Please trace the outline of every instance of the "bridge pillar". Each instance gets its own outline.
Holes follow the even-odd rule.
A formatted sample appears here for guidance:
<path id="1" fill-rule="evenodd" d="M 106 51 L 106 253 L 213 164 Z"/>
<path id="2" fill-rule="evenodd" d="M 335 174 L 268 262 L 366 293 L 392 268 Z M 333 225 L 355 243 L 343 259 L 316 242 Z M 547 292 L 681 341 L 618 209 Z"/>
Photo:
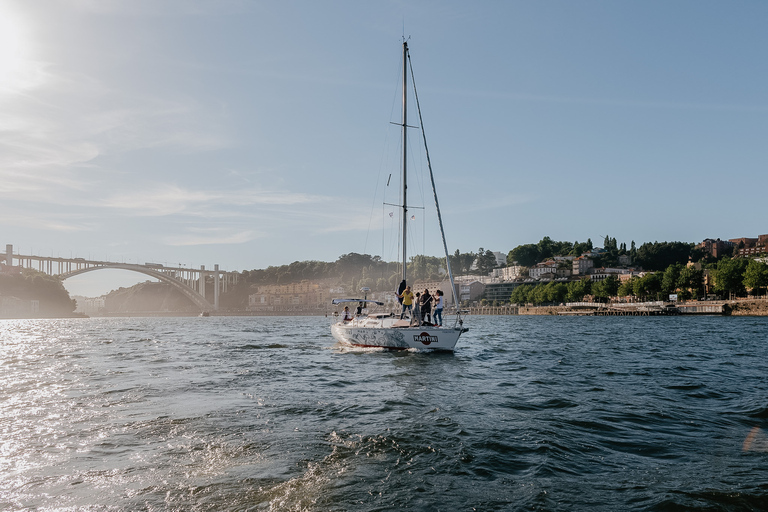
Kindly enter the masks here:
<path id="1" fill-rule="evenodd" d="M 217 310 L 219 309 L 219 288 L 220 282 L 219 269 L 219 265 L 215 263 L 214 268 L 214 309 Z"/>
<path id="2" fill-rule="evenodd" d="M 205 266 L 201 264 L 201 269 L 199 275 L 199 292 L 205 299 Z"/>
<path id="3" fill-rule="evenodd" d="M 7 266 L 13 266 L 13 245 L 11 244 L 6 244 L 6 254 L 5 258 Z"/>

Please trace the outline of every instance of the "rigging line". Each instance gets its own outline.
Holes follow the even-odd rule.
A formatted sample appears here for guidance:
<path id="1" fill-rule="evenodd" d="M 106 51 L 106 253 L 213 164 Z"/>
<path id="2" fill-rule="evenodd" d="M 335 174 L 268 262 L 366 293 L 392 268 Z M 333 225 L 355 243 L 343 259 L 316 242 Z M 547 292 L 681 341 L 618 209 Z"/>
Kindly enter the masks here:
<path id="1" fill-rule="evenodd" d="M 418 155 L 415 155 L 415 151 L 410 151 L 412 166 L 413 169 L 418 169 L 416 183 L 418 186 L 418 190 L 422 205 L 426 205 L 425 194 L 426 188 L 424 182 L 424 157 L 425 159 L 424 148 L 421 144 L 417 144 L 414 146 L 418 148 Z M 426 255 L 426 222 L 427 212 L 426 207 L 422 206 L 417 208 L 423 209 L 422 216 L 422 255 Z M 417 159 L 414 157 L 416 156 L 420 157 Z"/>
<path id="2" fill-rule="evenodd" d="M 422 254 L 426 255 L 426 209 L 422 217 Z"/>
<path id="3" fill-rule="evenodd" d="M 367 252 L 367 246 L 373 220 L 380 181 L 382 169 L 386 167 L 385 162 L 389 153 L 388 149 L 390 142 L 390 130 L 388 126 L 385 130 L 384 150 L 381 155 L 373 199 L 371 203 L 371 208 L 364 246 L 363 254 Z M 394 94 L 392 99 L 389 118 L 391 119 L 395 110 L 397 98 L 398 87 L 395 87 Z M 398 61 L 397 78 L 396 83 L 398 83 L 401 76 L 402 61 Z M 389 185 L 391 178 L 390 172 L 383 194 L 383 201 L 386 201 L 386 189 Z M 384 244 L 384 235 L 382 230 L 382 252 Z M 382 254 L 382 258 L 385 256 Z M 383 220 L 382 225 L 383 228 Z"/>
<path id="4" fill-rule="evenodd" d="M 425 151 L 436 208 L 439 225 L 446 258 L 446 263 L 452 290 L 451 290 L 454 301 L 454 305 L 458 311 L 458 301 L 456 295 L 456 291 L 447 246 L 443 225 L 435 184 L 426 138 L 425 130 L 415 83 L 415 75 L 413 71 L 412 62 L 408 52 L 408 58 L 417 110 L 422 133 Z"/>
<path id="5" fill-rule="evenodd" d="M 382 231 L 381 250 L 382 259 L 385 258 L 385 221 L 386 223 L 385 214 L 385 210 L 386 206 L 382 203 L 381 223 L 382 223 L 381 227 Z"/>
<path id="6" fill-rule="evenodd" d="M 387 214 L 387 204 L 382 205 L 384 214 L 382 222 L 383 228 L 382 238 L 384 247 L 382 257 L 386 261 L 398 261 L 400 233 L 398 228 L 397 233 L 392 224 L 395 222 L 399 229 L 400 224 L 398 219 L 394 219 L 394 211 L 390 211 Z M 388 225 L 384 225 L 387 221 L 387 217 L 389 217 Z"/>

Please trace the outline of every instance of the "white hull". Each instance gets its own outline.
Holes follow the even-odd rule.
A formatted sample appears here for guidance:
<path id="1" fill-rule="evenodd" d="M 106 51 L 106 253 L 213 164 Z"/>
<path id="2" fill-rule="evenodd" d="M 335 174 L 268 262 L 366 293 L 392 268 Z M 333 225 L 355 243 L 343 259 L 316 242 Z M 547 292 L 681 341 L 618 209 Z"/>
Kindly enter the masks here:
<path id="1" fill-rule="evenodd" d="M 332 333 L 335 339 L 344 344 L 356 347 L 370 348 L 403 349 L 421 349 L 453 351 L 463 330 L 462 328 L 440 327 L 390 327 L 380 321 L 374 323 L 379 325 L 367 325 L 356 321 L 348 324 L 336 323 L 331 326 Z"/>

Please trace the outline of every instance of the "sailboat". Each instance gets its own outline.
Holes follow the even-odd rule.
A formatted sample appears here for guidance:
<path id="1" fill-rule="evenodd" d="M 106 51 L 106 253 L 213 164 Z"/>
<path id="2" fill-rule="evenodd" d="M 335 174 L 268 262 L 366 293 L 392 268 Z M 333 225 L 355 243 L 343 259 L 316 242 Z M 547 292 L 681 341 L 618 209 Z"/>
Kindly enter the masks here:
<path id="1" fill-rule="evenodd" d="M 392 349 L 396 350 L 411 349 L 422 349 L 448 351 L 453 351 L 462 333 L 466 332 L 456 298 L 455 289 L 434 180 L 422 121 L 420 123 L 432 188 L 443 245 L 453 301 L 456 308 L 456 314 L 453 325 L 438 326 L 430 325 L 413 325 L 410 320 L 389 312 L 376 312 L 376 306 L 384 306 L 382 302 L 367 299 L 367 294 L 362 298 L 351 298 L 335 299 L 331 302 L 336 305 L 346 304 L 347 312 L 350 305 L 357 305 L 356 314 L 348 313 L 344 314 L 331 327 L 332 336 L 342 344 L 355 347 Z M 403 67 L 401 131 L 402 135 L 402 161 L 401 165 L 402 179 L 402 204 L 397 206 L 401 209 L 402 221 L 402 281 L 398 290 L 401 295 L 407 281 L 407 232 L 408 214 L 407 191 L 407 131 L 409 127 L 407 123 L 407 95 L 409 54 L 407 41 L 403 41 Z M 420 122 L 421 114 L 414 84 L 414 91 Z M 372 312 L 363 315 L 372 306 Z"/>

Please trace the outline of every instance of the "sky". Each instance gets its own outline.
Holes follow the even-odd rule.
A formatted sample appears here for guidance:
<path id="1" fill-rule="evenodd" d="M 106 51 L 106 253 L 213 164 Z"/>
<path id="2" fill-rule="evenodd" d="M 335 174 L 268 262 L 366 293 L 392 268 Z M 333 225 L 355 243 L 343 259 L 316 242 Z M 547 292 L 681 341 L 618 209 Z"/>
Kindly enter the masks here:
<path id="1" fill-rule="evenodd" d="M 768 3 L 756 1 L 477 1 L 424 1 L 68 0 L 0 0 L 0 245 L 13 244 L 16 253 L 206 268 L 242 271 L 306 260 L 332 261 L 351 251 L 398 259 L 396 210 L 384 203 L 398 200 L 399 91 L 402 37 L 407 37 L 450 251 L 504 251 L 542 239 L 601 242 L 606 235 L 627 243 L 733 238 L 768 233 L 765 210 L 767 185 L 768 69 L 764 64 L 768 40 Z M 439 256 L 442 249 L 424 165 L 413 160 L 414 182 L 408 184 L 415 252 Z M 147 278 L 137 273 L 99 271 L 65 281 L 72 294 L 95 295 Z"/>

